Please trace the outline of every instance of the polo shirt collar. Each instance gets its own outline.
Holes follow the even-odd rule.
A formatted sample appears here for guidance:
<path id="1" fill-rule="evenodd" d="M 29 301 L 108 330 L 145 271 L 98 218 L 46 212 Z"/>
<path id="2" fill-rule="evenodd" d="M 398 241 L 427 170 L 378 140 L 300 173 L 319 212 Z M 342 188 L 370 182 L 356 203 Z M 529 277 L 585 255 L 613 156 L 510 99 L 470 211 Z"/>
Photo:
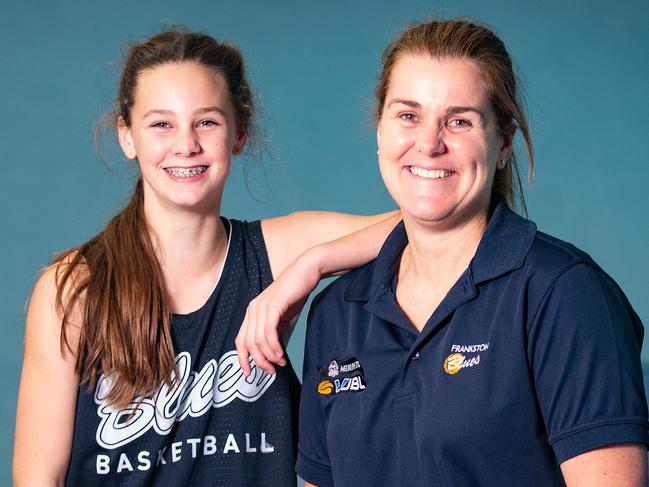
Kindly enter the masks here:
<path id="1" fill-rule="evenodd" d="M 482 238 L 474 257 L 469 265 L 469 274 L 474 285 L 500 276 L 521 267 L 536 235 L 536 224 L 512 212 L 502 196 L 496 195 L 495 206 L 486 230 Z M 345 299 L 349 301 L 368 301 L 388 288 L 397 268 L 400 257 L 408 241 L 403 221 L 398 224 L 385 241 L 376 260 L 362 269 L 348 287 L 345 293 Z"/>

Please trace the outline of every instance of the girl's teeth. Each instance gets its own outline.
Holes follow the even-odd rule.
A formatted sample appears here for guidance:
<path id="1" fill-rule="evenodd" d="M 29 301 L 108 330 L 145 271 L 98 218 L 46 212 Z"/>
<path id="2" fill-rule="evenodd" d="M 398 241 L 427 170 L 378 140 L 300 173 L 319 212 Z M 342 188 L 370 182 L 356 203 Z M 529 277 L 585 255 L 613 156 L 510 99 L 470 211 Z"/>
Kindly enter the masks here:
<path id="1" fill-rule="evenodd" d="M 448 177 L 452 175 L 454 171 L 444 170 L 429 170 L 413 166 L 410 166 L 410 172 L 415 175 L 419 177 L 427 178 L 432 179 L 440 179 Z"/>
<path id="2" fill-rule="evenodd" d="M 188 178 L 202 173 L 207 170 L 207 166 L 196 166 L 198 167 L 184 168 L 177 167 L 167 168 L 164 169 L 167 173 L 176 177 L 184 177 Z"/>

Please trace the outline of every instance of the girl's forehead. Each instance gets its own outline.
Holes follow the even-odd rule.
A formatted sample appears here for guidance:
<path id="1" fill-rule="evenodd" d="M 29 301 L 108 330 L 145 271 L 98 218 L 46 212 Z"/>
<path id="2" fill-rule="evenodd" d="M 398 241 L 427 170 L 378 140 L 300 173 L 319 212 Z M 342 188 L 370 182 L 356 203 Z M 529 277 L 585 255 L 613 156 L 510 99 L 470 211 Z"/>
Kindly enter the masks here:
<path id="1" fill-rule="evenodd" d="M 227 85 L 223 77 L 214 70 L 201 64 L 193 62 L 185 62 L 183 63 L 168 63 L 144 70 L 138 75 L 134 96 L 134 105 L 167 105 L 172 106 L 177 104 L 190 105 L 227 105 L 230 98 Z"/>

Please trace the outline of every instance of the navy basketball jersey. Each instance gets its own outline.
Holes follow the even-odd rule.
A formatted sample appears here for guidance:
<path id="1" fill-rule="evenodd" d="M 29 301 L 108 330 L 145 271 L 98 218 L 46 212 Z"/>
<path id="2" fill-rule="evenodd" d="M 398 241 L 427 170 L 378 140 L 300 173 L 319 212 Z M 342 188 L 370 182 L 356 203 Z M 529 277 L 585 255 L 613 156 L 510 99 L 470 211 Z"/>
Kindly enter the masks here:
<path id="1" fill-rule="evenodd" d="M 82 386 L 79 392 L 72 449 L 66 482 L 67 486 L 138 485 L 182 486 L 296 486 L 294 469 L 297 435 L 296 421 L 299 383 L 290 364 L 271 375 L 254 366 L 252 374 L 246 379 L 238 364 L 234 341 L 249 301 L 271 283 L 272 276 L 259 221 L 250 223 L 229 220 L 230 231 L 228 249 L 221 276 L 209 299 L 199 310 L 186 315 L 174 315 L 172 324 L 178 374 L 171 387 L 162 385 L 156 393 L 139 402 L 134 401 L 124 410 L 115 410 L 104 400 L 112 382 L 112 376 L 102 376 L 94 391 Z"/>

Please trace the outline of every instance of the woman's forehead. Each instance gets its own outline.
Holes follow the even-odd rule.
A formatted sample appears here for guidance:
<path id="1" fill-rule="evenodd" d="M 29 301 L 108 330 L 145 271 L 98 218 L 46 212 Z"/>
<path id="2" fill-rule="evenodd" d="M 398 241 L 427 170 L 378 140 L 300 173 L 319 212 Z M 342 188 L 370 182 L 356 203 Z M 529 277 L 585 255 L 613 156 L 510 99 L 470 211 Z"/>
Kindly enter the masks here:
<path id="1" fill-rule="evenodd" d="M 483 106 L 489 102 L 489 94 L 482 72 L 478 64 L 468 59 L 460 58 L 438 58 L 425 55 L 408 54 L 400 56 L 394 66 L 390 75 L 386 104 L 390 104 L 395 99 L 412 100 L 423 106 L 430 105 L 449 104 L 461 106 Z"/>

